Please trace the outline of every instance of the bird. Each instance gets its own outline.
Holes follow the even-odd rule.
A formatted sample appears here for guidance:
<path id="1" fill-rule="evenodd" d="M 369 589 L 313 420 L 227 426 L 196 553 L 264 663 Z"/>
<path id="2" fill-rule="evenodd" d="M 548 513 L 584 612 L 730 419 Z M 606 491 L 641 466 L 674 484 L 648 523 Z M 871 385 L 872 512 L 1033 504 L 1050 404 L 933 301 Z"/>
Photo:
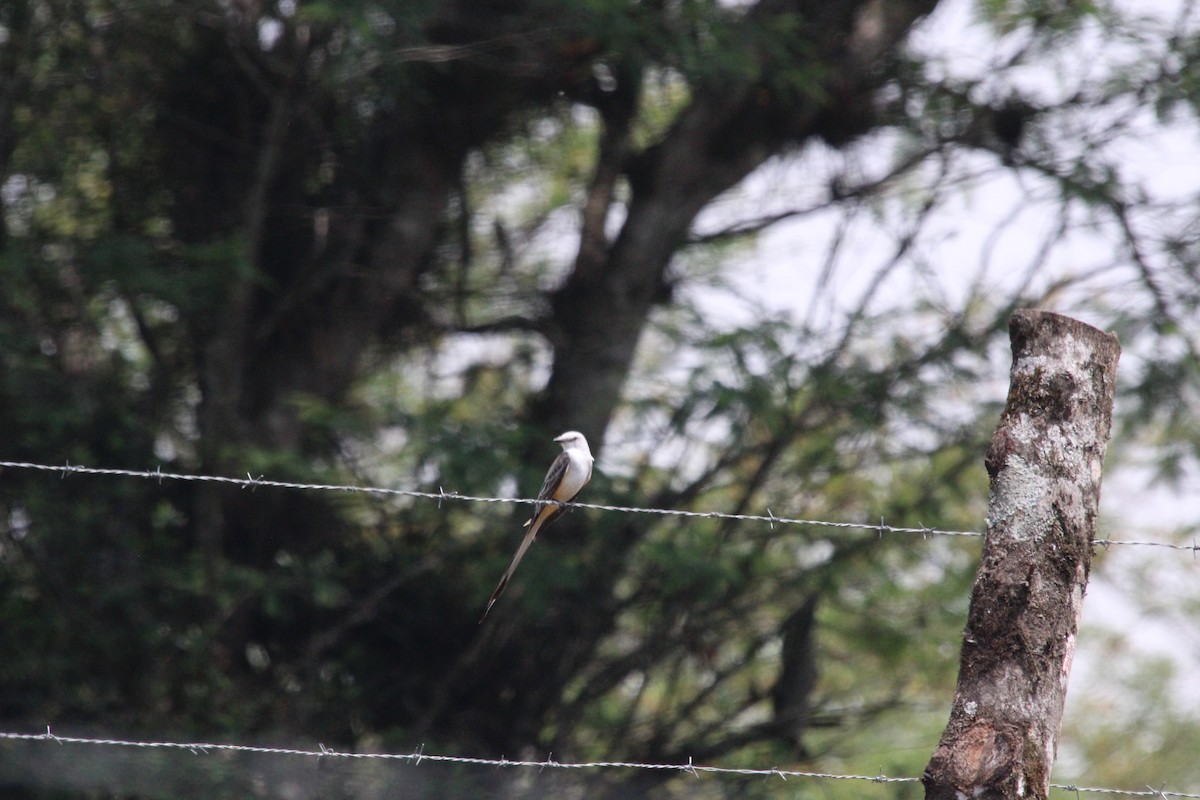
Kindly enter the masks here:
<path id="1" fill-rule="evenodd" d="M 515 570 L 540 531 L 563 514 L 566 509 L 557 503 L 570 503 L 591 479 L 594 460 L 586 438 L 577 431 L 568 431 L 553 439 L 564 448 L 553 462 L 546 475 L 534 506 L 533 515 L 524 525 L 528 530 L 513 559 L 488 601 L 480 623 L 484 620 L 503 591 Z"/>

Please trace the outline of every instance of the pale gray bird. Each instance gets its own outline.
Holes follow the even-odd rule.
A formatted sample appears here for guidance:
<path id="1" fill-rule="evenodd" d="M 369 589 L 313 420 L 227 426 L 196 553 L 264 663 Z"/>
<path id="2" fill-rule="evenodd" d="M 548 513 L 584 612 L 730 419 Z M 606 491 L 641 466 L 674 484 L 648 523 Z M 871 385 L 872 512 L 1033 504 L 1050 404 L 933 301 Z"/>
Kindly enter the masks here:
<path id="1" fill-rule="evenodd" d="M 591 478 L 594 460 L 585 437 L 577 431 L 568 431 L 555 439 L 563 448 L 549 469 L 537 498 L 532 518 L 524 524 L 528 530 L 512 561 L 489 599 L 480 623 L 484 619 L 505 588 L 510 578 L 541 529 L 559 517 L 565 510 L 562 506 L 545 501 L 572 502 Z"/>

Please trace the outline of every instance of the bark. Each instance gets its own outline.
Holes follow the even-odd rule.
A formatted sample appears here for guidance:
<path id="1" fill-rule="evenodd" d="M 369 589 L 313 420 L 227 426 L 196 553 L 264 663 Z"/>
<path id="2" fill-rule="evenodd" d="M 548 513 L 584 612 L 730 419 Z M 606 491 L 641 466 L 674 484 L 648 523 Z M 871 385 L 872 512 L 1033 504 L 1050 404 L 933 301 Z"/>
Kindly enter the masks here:
<path id="1" fill-rule="evenodd" d="M 1116 338 L 1074 320 L 1047 312 L 1017 311 L 1010 321 L 1013 361 L 1008 401 L 985 461 L 990 478 L 989 520 L 982 561 L 974 587 L 963 642 L 959 678 L 949 723 L 922 778 L 928 800 L 1047 798 L 1080 614 L 1090 568 L 1103 460 L 1110 431 L 1119 347 Z"/>

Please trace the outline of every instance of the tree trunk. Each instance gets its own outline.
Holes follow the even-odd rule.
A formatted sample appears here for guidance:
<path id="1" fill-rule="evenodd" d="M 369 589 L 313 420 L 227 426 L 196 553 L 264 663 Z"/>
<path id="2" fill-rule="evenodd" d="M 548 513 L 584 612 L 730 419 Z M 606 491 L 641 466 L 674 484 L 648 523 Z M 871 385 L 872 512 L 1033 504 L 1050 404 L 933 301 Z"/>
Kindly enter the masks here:
<path id="1" fill-rule="evenodd" d="M 869 118 L 883 74 L 880 61 L 902 43 L 914 24 L 937 5 L 936 0 L 894 0 L 884 3 L 850 0 L 821 4 L 765 0 L 748 12 L 747 27 L 769 26 L 799 14 L 805 18 L 804 38 L 809 58 L 782 64 L 752 45 L 740 52 L 747 60 L 764 65 L 765 74 L 820 66 L 807 93 L 795 88 L 785 102 L 772 92 L 782 87 L 752 71 L 743 76 L 727 76 L 720 91 L 697 92 L 659 141 L 636 153 L 622 136 L 620 111 L 606 115 L 608 142 L 630 191 L 624 220 L 609 242 L 602 225 L 613 197 L 604 184 L 618 179 L 603 172 L 616 164 L 600 162 L 575 268 L 552 301 L 553 367 L 543 396 L 531 408 L 530 418 L 549 436 L 571 428 L 584 432 L 599 453 L 654 307 L 671 295 L 669 267 L 698 215 L 712 200 L 738 183 L 770 157 L 818 137 L 833 142 L 850 136 L 844 112 L 855 108 L 864 115 L 862 133 L 877 123 Z M 643 535 L 641 526 L 630 524 L 604 531 L 604 544 L 586 564 L 578 601 L 548 610 L 533 621 L 513 615 L 490 623 L 488 646 L 466 655 L 454 675 L 457 687 L 479 687 L 480 694 L 459 703 L 488 710 L 480 715 L 504 724 L 483 736 L 499 754 L 534 740 L 561 706 L 566 689 L 614 625 L 613 586 L 625 572 L 625 559 Z M 633 794 L 642 794 L 666 776 L 639 777 Z M 559 541 L 577 541 L 563 524 L 557 529 Z M 554 548 L 553 539 L 539 546 Z"/>
<path id="2" fill-rule="evenodd" d="M 1110 430 L 1119 347 L 1116 338 L 1070 318 L 1039 311 L 1016 311 L 1009 324 L 1014 358 L 1007 404 L 984 463 L 990 476 L 989 526 L 964 633 L 958 683 L 948 726 L 922 778 L 928 800 L 1047 797 L 1082 602 L 1090 568 L 1103 460 Z"/>
<path id="3" fill-rule="evenodd" d="M 806 19 L 805 35 L 811 62 L 779 63 L 753 46 L 739 54 L 771 75 L 785 69 L 814 69 L 823 77 L 803 92 L 791 86 L 792 96 L 781 99 L 779 86 L 752 74 L 727 81 L 720 91 L 698 93 L 659 142 L 626 158 L 623 168 L 631 194 L 624 223 L 608 247 L 600 235 L 585 238 L 571 275 L 554 298 L 554 366 L 543 397 L 531 415 L 548 433 L 575 428 L 600 445 L 631 369 L 638 344 L 654 306 L 671 295 L 668 267 L 684 243 L 697 215 L 716 198 L 786 147 L 796 147 L 815 137 L 842 144 L 874 127 L 874 94 L 881 82 L 880 61 L 905 39 L 913 25 L 937 6 L 937 0 L 891 0 L 885 3 L 850 0 L 818 4 L 779 0 L 760 0 L 748 14 L 747 27 L 770 26 L 795 15 Z M 607 207 L 588 209 L 603 220 Z"/>

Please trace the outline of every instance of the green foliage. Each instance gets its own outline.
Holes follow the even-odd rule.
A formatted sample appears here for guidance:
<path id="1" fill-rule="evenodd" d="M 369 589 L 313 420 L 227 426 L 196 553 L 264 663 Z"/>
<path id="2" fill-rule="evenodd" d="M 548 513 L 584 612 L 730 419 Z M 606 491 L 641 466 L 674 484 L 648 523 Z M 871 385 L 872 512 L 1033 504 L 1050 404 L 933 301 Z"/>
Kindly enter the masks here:
<path id="1" fill-rule="evenodd" d="M 1184 206 L 1167 211 L 1146 201 L 1103 143 L 1119 134 L 1112 111 L 1141 103 L 1176 121 L 1198 107 L 1194 36 L 1175 36 L 1163 64 L 1135 65 L 1031 119 L 1033 144 L 996 145 L 990 79 L 935 78 L 935 59 L 890 53 L 855 87 L 836 68 L 846 38 L 820 36 L 825 15 L 696 0 L 655 5 L 612 0 L 519 4 L 370 2 L 220 5 L 31 1 L 0 8 L 0 200 L 0 458 L 213 473 L 529 498 L 556 452 L 546 420 L 585 417 L 590 396 L 556 408 L 555 379 L 568 366 L 590 388 L 621 382 L 621 404 L 602 413 L 603 451 L 585 502 L 979 531 L 987 509 L 982 457 L 997 413 L 995 383 L 1010 309 L 1088 283 L 1087 275 L 1035 293 L 1040 264 L 1015 288 L 983 270 L 945 290 L 921 227 L 951 189 L 970 190 L 998 153 L 1070 220 L 1124 222 L 1124 250 L 1154 256 L 1128 290 L 1089 305 L 1118 330 L 1137 364 L 1123 367 L 1121 434 L 1149 445 L 1162 478 L 1185 481 L 1197 462 L 1196 241 Z M 319 741 L 341 748 L 408 750 L 416 740 L 445 752 L 807 768 L 917 776 L 945 719 L 978 540 L 753 521 L 575 511 L 545 531 L 487 625 L 477 625 L 481 605 L 519 540 L 529 507 L 11 472 L 0 488 L 0 721 L 33 729 L 62 721 L 113 735 Z M 777 218 L 830 215 L 846 226 L 824 254 L 804 235 L 796 273 L 816 273 L 808 318 L 751 306 L 748 321 L 714 315 L 712 296 L 733 297 L 760 225 L 752 191 L 719 194 L 689 243 L 663 255 L 660 226 L 629 231 L 628 218 L 654 201 L 650 164 L 664 151 L 697 171 L 667 174 L 670 189 L 717 175 L 751 151 L 762 159 L 834 137 L 819 121 L 858 102 L 899 135 L 872 139 L 862 163 L 824 151 L 798 191 L 819 198 Z M 1076 756 L 1094 782 L 1120 783 L 1138 764 L 1114 757 L 1124 736 L 1161 770 L 1188 780 L 1195 722 L 1182 714 L 1131 714 L 1077 732 Z M 1097 4 L 982 2 L 977 11 L 999 37 L 1032 30 L 1036 43 L 1014 65 L 1100 30 L 1149 48 L 1159 37 Z M 635 277 L 663 269 L 636 353 L 602 347 L 567 365 L 570 293 L 596 304 L 610 281 L 620 283 L 599 344 L 635 317 Z M 135 787 L 93 778 L 94 792 L 237 797 L 261 790 L 252 769 L 230 759 L 176 793 L 164 759 Z M 838 250 L 862 217 L 895 234 L 895 256 L 881 267 Z M 615 795 L 697 796 L 689 778 L 600 776 L 594 788 Z M 1137 707 L 1171 708 L 1162 664 L 1122 677 Z M 725 136 L 705 140 L 704 161 L 669 152 L 680 129 L 716 120 Z M 0 750 L 0 781 L 62 787 L 53 774 L 23 773 L 16 750 Z M 775 796 L 772 783 L 704 785 L 710 796 Z M 579 221 L 594 201 L 606 235 L 581 246 Z M 1082 144 L 1066 122 L 1096 113 L 1104 129 Z M 843 272 L 869 287 L 855 300 L 832 289 Z M 641 272 L 617 272 L 613 254 L 633 252 Z M 1143 208 L 1162 234 L 1137 238 Z M 906 166 L 875 176 L 881 153 Z"/>
<path id="2" fill-rule="evenodd" d="M 1057 35 L 1077 32 L 1084 23 L 1104 14 L 1108 10 L 1105 5 L 1086 2 L 1058 3 L 1045 0 L 985 0 L 977 5 L 979 15 L 1004 35 L 1028 25 L 1042 34 L 1050 33 Z"/>

